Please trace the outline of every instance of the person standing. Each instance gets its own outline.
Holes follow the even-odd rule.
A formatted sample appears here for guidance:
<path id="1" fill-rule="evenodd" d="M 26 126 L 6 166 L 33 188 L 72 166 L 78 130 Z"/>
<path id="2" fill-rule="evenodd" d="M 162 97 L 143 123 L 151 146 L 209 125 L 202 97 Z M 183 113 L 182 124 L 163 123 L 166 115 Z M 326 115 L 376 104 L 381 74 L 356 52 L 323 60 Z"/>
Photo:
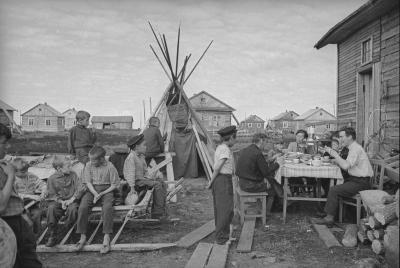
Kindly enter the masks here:
<path id="1" fill-rule="evenodd" d="M 11 228 L 15 235 L 17 242 L 17 253 L 14 268 L 24 267 L 41 268 L 42 264 L 39 260 L 36 251 L 36 241 L 32 229 L 24 219 L 22 215 L 24 209 L 22 200 L 18 195 L 15 190 L 14 184 L 15 180 L 15 171 L 13 166 L 8 163 L 0 162 L 0 216 Z M 0 160 L 4 159 L 6 152 L 6 148 L 8 141 L 11 137 L 11 131 L 4 125 L 0 123 Z"/>
<path id="2" fill-rule="evenodd" d="M 334 158 L 333 160 L 342 170 L 347 171 L 348 176 L 344 178 L 344 183 L 330 188 L 325 208 L 326 216 L 323 218 L 315 218 L 314 220 L 316 224 L 332 225 L 337 211 L 338 203 L 338 197 L 352 197 L 360 191 L 370 189 L 370 179 L 373 175 L 373 170 L 366 153 L 360 144 L 356 143 L 356 133 L 354 129 L 350 127 L 345 127 L 339 131 L 339 137 L 341 144 L 349 149 L 347 159 L 343 159 L 339 153 L 331 148 L 325 146 L 325 151 L 329 153 Z"/>
<path id="3" fill-rule="evenodd" d="M 234 162 L 233 155 L 230 149 L 236 142 L 236 134 L 237 130 L 235 126 L 229 126 L 219 130 L 218 133 L 221 137 L 222 142 L 216 149 L 214 159 L 214 168 L 208 188 L 212 188 L 212 189 L 215 223 L 215 240 L 217 244 L 223 244 L 229 241 L 230 229 L 230 225 L 232 221 L 234 213 L 232 176 L 234 172 Z"/>
<path id="4" fill-rule="evenodd" d="M 164 157 L 157 157 L 159 154 L 164 152 L 164 140 L 161 133 L 160 128 L 159 130 L 160 125 L 160 121 L 158 117 L 151 117 L 149 120 L 149 127 L 143 131 L 144 139 L 146 143 L 146 148 L 145 159 L 148 167 L 152 159 L 154 159 L 156 163 L 157 164 L 163 161 Z"/>

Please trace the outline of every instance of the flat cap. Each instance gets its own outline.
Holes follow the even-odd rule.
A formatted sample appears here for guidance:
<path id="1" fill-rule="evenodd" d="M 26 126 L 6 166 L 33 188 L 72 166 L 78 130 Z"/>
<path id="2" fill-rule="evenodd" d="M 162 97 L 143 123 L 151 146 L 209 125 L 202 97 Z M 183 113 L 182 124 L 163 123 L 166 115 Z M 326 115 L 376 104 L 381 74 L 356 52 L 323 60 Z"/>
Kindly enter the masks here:
<path id="1" fill-rule="evenodd" d="M 231 135 L 237 132 L 236 126 L 227 126 L 229 127 L 225 127 L 219 130 L 217 133 L 222 137 L 226 136 Z"/>
<path id="2" fill-rule="evenodd" d="M 127 143 L 128 146 L 130 147 L 135 145 L 139 143 L 143 140 L 144 136 L 145 135 L 141 134 L 136 136 L 135 136 L 129 139 Z"/>

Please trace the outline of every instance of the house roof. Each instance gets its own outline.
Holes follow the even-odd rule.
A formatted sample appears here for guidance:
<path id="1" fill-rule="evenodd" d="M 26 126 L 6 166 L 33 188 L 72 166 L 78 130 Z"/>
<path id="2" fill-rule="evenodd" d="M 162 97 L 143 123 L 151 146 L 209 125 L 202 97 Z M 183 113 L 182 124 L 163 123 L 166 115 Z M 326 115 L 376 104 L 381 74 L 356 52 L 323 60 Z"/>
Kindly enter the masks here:
<path id="1" fill-rule="evenodd" d="M 133 122 L 133 117 L 131 116 L 93 116 L 91 121 L 93 122 L 91 123 L 129 123 Z"/>
<path id="2" fill-rule="evenodd" d="M 213 96 L 204 90 L 194 95 L 188 99 L 191 100 L 197 97 L 202 94 L 204 94 L 226 106 L 226 108 L 222 108 L 201 106 L 194 106 L 192 103 L 193 108 L 196 110 L 206 110 L 225 111 L 236 111 L 236 109 L 235 109 L 219 99 Z"/>
<path id="3" fill-rule="evenodd" d="M 1 100 L 0 101 L 0 106 L 2 109 L 10 111 L 10 110 L 13 111 L 17 111 L 16 109 L 6 103 Z"/>
<path id="4" fill-rule="evenodd" d="M 61 114 L 66 114 L 68 112 L 72 110 L 72 111 L 77 112 L 75 108 L 72 108 L 68 109 Z"/>
<path id="5" fill-rule="evenodd" d="M 300 115 L 293 111 L 286 111 L 284 112 L 279 114 L 271 119 L 269 120 L 275 121 L 283 119 L 288 115 L 292 114 L 291 113 L 295 115 L 296 117 Z"/>
<path id="6" fill-rule="evenodd" d="M 252 115 L 248 116 L 244 121 L 241 121 L 246 123 L 247 122 L 263 123 L 266 121 L 262 119 L 256 115 Z"/>
<path id="7" fill-rule="evenodd" d="M 299 116 L 294 119 L 295 120 L 304 120 L 316 113 L 320 111 L 323 111 L 328 114 L 332 116 L 332 117 L 336 117 L 335 116 L 325 110 L 325 109 L 317 107 L 313 109 L 311 109 L 309 110 Z"/>
<path id="8" fill-rule="evenodd" d="M 338 44 L 344 40 L 353 33 L 381 16 L 389 11 L 394 9 L 399 6 L 399 0 L 369 0 L 369 1 L 338 23 L 333 27 L 316 43 L 314 47 L 318 49 L 322 48 L 328 44 Z"/>
<path id="9" fill-rule="evenodd" d="M 20 115 L 23 116 L 30 112 L 36 108 L 40 106 L 44 107 L 48 110 L 55 116 L 60 117 L 64 117 L 61 113 L 46 103 L 46 102 L 43 104 L 40 103 L 30 109 L 22 114 Z"/>

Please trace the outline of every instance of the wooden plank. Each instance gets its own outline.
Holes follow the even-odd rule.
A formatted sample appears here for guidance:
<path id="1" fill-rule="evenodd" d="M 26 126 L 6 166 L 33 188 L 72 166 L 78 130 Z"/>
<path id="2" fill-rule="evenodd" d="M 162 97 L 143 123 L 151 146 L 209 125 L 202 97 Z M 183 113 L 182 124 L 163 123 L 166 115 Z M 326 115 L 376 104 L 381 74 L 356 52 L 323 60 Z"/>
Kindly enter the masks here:
<path id="1" fill-rule="evenodd" d="M 40 243 L 43 239 L 49 229 L 47 226 L 46 228 L 37 240 L 36 243 L 38 246 Z"/>
<path id="2" fill-rule="evenodd" d="M 119 244 L 111 245 L 111 250 L 114 251 L 138 252 L 143 252 L 147 251 L 163 249 L 164 248 L 169 248 L 177 245 L 174 243 L 158 243 L 154 244 L 144 243 L 134 243 L 130 244 Z M 36 252 L 59 253 L 66 252 L 64 253 L 71 252 L 77 252 L 76 245 L 69 244 L 67 245 L 57 245 L 53 247 L 46 247 L 43 245 L 37 246 Z M 102 248 L 102 244 L 93 244 L 89 245 L 85 245 L 81 251 L 86 252 L 91 252 L 98 251 Z"/>
<path id="3" fill-rule="evenodd" d="M 214 160 L 203 141 L 201 141 L 201 145 L 203 148 L 206 155 L 208 161 L 211 167 L 215 166 L 214 165 Z"/>
<path id="4" fill-rule="evenodd" d="M 342 246 L 328 228 L 327 226 L 323 225 L 313 224 L 315 230 L 316 230 L 320 237 L 328 248 L 335 247 L 342 247 Z"/>
<path id="5" fill-rule="evenodd" d="M 241 234 L 238 245 L 237 246 L 237 252 L 250 252 L 252 247 L 253 239 L 254 232 L 256 219 L 252 218 L 253 219 L 247 219 L 245 220 L 243 225 Z"/>
<path id="6" fill-rule="evenodd" d="M 206 167 L 206 161 L 203 157 L 203 155 L 200 150 L 201 150 L 197 142 L 195 142 L 195 145 L 199 155 L 200 159 L 201 162 L 204 168 L 206 175 L 207 178 L 210 182 L 212 174 L 210 174 L 208 169 Z"/>
<path id="7" fill-rule="evenodd" d="M 201 140 L 198 133 L 195 125 L 193 123 L 193 128 L 198 145 L 199 149 L 200 149 L 200 153 L 202 156 L 205 163 L 205 166 L 207 170 L 210 175 L 210 179 L 211 178 L 212 172 L 212 170 L 208 163 L 207 158 L 203 149 L 200 145 L 201 144 Z"/>
<path id="8" fill-rule="evenodd" d="M 186 268 L 201 268 L 205 267 L 206 264 L 210 253 L 213 247 L 213 244 L 207 243 L 199 243 L 185 267 Z"/>
<path id="9" fill-rule="evenodd" d="M 211 220 L 183 237 L 177 242 L 177 246 L 180 247 L 187 248 L 191 246 L 197 242 L 211 234 L 215 229 L 215 224 L 214 220 Z"/>
<path id="10" fill-rule="evenodd" d="M 74 229 L 76 225 L 76 222 L 70 229 L 66 235 L 62 240 L 59 245 L 64 245 L 72 233 L 72 232 Z"/>
<path id="11" fill-rule="evenodd" d="M 226 264 L 227 257 L 229 248 L 229 246 L 228 244 L 222 245 L 215 244 L 212 249 L 206 268 L 224 268 Z"/>
<path id="12" fill-rule="evenodd" d="M 89 239 L 86 243 L 87 245 L 91 244 L 95 236 L 103 222 L 103 221 L 101 218 L 97 225 L 95 229 L 91 235 Z"/>
<path id="13" fill-rule="evenodd" d="M 169 193 L 166 199 L 168 203 L 182 188 L 183 190 L 183 186 L 181 185 L 179 185 L 179 186 L 175 188 L 172 192 Z"/>

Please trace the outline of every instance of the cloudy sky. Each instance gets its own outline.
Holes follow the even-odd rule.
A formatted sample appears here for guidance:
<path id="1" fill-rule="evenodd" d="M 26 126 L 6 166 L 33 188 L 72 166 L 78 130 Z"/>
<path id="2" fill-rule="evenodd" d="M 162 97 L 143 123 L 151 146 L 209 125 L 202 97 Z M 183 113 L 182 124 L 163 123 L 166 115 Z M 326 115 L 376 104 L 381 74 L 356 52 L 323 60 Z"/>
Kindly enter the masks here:
<path id="1" fill-rule="evenodd" d="M 319 50 L 313 48 L 314 44 L 335 24 L 363 4 L 366 0 L 284 0 L 280 1 L 266 0 L 241 1 L 216 0 L 212 1 L 188 0 L 115 1 L 107 0 L 51 0 L 0 0 L 0 98 L 23 113 L 38 103 L 46 102 L 61 112 L 71 107 L 88 110 L 92 115 L 133 115 L 135 128 L 139 126 L 142 110 L 142 101 L 151 98 L 154 106 L 167 86 L 168 80 L 149 49 L 149 44 L 155 43 L 147 23 L 149 19 L 161 33 L 165 33 L 171 47 L 175 47 L 178 24 L 182 24 L 181 45 L 181 55 L 192 53 L 190 68 L 210 41 L 215 42 L 184 87 L 189 97 L 203 89 L 237 109 L 235 115 L 241 120 L 247 115 L 254 114 L 266 119 L 288 109 L 301 113 L 316 106 L 323 107 L 332 113 L 335 102 L 336 76 L 336 47 L 331 45 Z"/>

